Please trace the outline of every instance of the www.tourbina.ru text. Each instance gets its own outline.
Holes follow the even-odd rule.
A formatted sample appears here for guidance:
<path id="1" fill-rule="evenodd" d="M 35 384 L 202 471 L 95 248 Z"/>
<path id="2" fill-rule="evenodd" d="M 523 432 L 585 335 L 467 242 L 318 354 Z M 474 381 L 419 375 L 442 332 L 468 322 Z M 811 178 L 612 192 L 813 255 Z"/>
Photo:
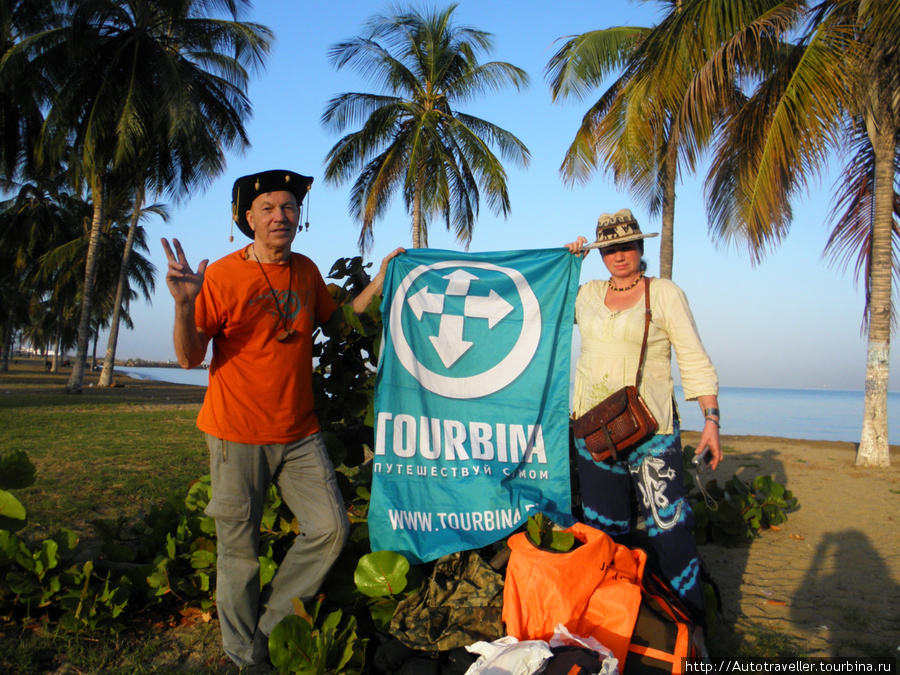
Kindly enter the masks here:
<path id="1" fill-rule="evenodd" d="M 429 532 L 447 529 L 470 531 L 492 531 L 504 529 L 511 529 L 523 519 L 519 509 L 503 509 L 497 510 L 470 512 L 439 512 L 435 513 L 416 511 L 392 510 L 388 511 L 390 521 L 393 530 L 400 530 Z"/>

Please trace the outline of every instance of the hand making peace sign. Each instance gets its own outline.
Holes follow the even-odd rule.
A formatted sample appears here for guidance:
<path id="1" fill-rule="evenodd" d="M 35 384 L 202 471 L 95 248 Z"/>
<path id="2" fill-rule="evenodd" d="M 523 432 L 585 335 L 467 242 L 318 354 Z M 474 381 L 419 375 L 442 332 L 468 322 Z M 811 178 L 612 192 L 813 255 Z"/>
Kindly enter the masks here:
<path id="1" fill-rule="evenodd" d="M 179 241 L 173 238 L 174 253 L 167 240 L 164 237 L 161 241 L 168 260 L 168 269 L 166 275 L 166 282 L 170 292 L 177 304 L 186 304 L 192 302 L 198 297 L 203 283 L 205 271 L 208 264 L 208 259 L 201 260 L 195 273 L 187 262 L 186 257 Z"/>

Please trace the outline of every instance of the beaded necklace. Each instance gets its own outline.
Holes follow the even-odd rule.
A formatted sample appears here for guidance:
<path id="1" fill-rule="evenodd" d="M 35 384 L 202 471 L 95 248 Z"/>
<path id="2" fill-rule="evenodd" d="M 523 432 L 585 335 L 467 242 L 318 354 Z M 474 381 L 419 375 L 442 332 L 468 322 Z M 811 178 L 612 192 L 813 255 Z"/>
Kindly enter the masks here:
<path id="1" fill-rule="evenodd" d="M 643 271 L 638 276 L 633 283 L 626 287 L 622 288 L 618 288 L 613 285 L 612 277 L 609 282 L 609 289 L 613 291 L 620 292 L 628 291 L 636 286 L 640 282 L 643 277 Z"/>

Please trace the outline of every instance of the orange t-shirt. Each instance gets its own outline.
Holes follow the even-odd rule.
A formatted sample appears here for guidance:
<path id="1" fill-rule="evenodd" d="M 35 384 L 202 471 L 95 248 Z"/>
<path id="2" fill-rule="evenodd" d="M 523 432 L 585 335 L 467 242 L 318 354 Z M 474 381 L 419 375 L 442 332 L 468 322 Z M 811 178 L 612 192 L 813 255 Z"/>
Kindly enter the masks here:
<path id="1" fill-rule="evenodd" d="M 316 266 L 309 258 L 293 252 L 290 265 L 262 264 L 244 258 L 244 249 L 224 257 L 207 268 L 201 293 L 196 302 L 195 314 L 196 326 L 210 336 L 213 344 L 209 384 L 197 424 L 201 430 L 222 439 L 249 444 L 288 443 L 319 431 L 312 394 L 312 333 L 316 326 L 328 320 L 336 307 Z M 281 314 L 295 332 L 282 343 L 274 338 L 284 330 Z"/>

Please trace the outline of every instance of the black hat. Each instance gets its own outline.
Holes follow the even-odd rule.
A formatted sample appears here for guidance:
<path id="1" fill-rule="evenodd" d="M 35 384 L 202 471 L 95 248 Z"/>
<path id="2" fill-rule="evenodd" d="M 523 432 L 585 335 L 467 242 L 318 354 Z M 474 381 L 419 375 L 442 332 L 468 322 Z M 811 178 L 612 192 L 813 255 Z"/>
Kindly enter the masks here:
<path id="1" fill-rule="evenodd" d="M 283 170 L 271 170 L 241 177 L 235 181 L 232 191 L 232 216 L 239 229 L 250 239 L 254 239 L 254 233 L 246 219 L 246 213 L 250 208 L 253 202 L 259 195 L 276 191 L 288 191 L 294 195 L 299 206 L 310 189 L 314 179 L 291 171 Z"/>

